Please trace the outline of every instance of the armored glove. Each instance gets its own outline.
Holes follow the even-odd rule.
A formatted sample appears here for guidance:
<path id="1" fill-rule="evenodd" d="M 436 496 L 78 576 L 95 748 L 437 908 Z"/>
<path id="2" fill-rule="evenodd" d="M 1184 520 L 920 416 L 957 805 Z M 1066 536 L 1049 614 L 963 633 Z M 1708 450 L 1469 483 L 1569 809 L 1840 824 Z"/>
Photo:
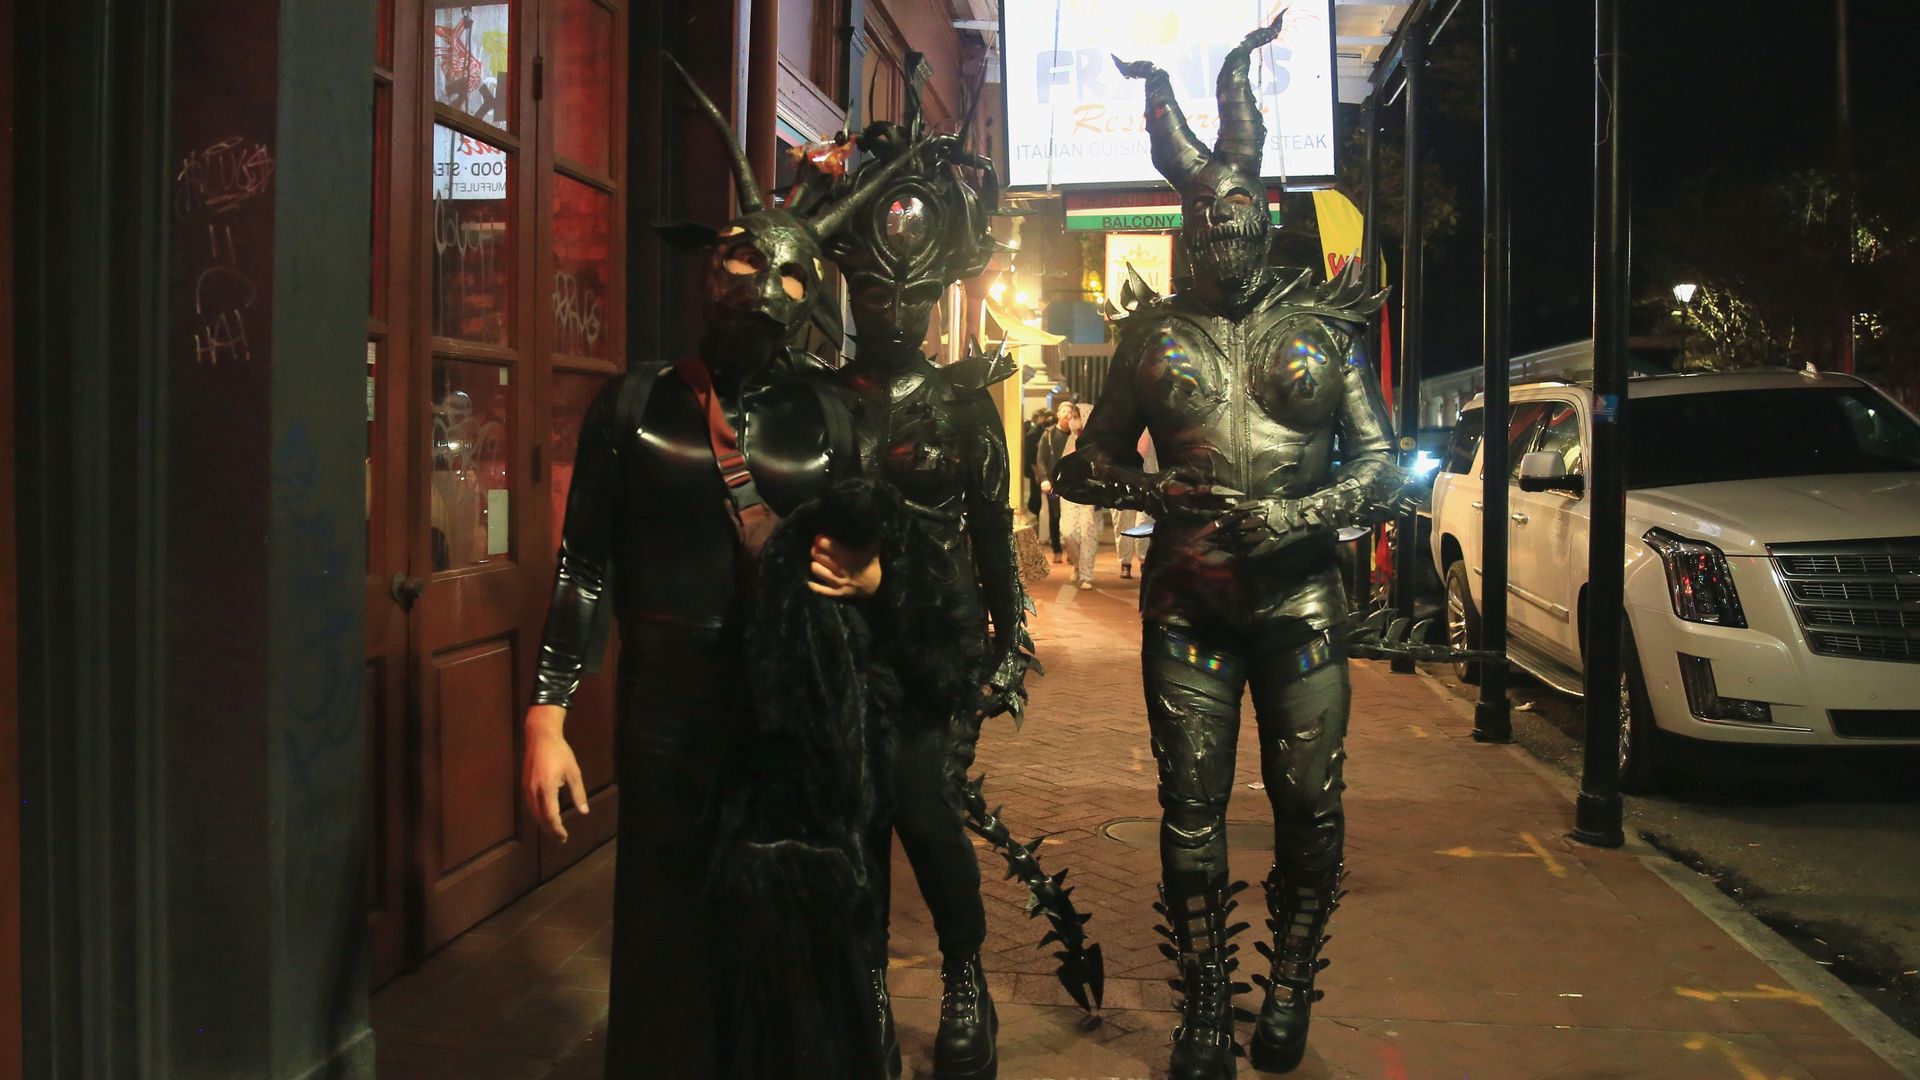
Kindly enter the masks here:
<path id="1" fill-rule="evenodd" d="M 1248 554 L 1267 554 L 1304 538 L 1348 526 L 1370 526 L 1411 511 L 1421 501 L 1421 480 L 1398 466 L 1386 465 L 1366 478 L 1346 476 L 1327 489 L 1297 498 L 1240 499 L 1222 518 L 1223 537 Z"/>
<path id="2" fill-rule="evenodd" d="M 1230 488 L 1216 486 L 1198 470 L 1190 466 L 1177 466 L 1152 475 L 1146 499 L 1148 512 L 1157 520 L 1170 522 L 1212 520 L 1234 511 L 1241 506 L 1242 493 Z"/>

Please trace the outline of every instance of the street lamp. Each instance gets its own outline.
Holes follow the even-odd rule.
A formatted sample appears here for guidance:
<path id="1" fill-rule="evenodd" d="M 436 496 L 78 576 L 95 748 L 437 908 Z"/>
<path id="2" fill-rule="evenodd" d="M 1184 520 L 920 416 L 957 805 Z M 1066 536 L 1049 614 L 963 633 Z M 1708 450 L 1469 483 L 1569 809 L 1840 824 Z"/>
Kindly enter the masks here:
<path id="1" fill-rule="evenodd" d="M 1686 368 L 1688 326 L 1691 302 L 1697 292 L 1698 286 L 1692 283 L 1679 283 L 1672 287 L 1672 295 L 1681 306 L 1681 345 L 1678 369 L 1682 370 Z"/>

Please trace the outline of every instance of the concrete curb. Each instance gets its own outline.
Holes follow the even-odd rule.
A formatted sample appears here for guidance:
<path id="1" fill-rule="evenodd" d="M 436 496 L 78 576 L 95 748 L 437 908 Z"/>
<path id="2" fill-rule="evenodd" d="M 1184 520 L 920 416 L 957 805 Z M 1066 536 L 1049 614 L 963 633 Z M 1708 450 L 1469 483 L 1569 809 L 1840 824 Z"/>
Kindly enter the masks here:
<path id="1" fill-rule="evenodd" d="M 1793 987 L 1819 1000 L 1822 1011 L 1909 1080 L 1920 1080 L 1920 1038 L 1894 1022 L 1861 995 L 1742 908 L 1696 872 L 1654 848 L 1630 831 L 1624 848 L 1748 952 L 1777 972 Z M 1573 802 L 1579 786 L 1568 776 L 1547 765 L 1517 743 L 1496 748 L 1512 756 L 1567 797 L 1570 826 Z M 1452 711 L 1471 722 L 1473 709 L 1424 672 L 1417 672 L 1420 682 Z"/>

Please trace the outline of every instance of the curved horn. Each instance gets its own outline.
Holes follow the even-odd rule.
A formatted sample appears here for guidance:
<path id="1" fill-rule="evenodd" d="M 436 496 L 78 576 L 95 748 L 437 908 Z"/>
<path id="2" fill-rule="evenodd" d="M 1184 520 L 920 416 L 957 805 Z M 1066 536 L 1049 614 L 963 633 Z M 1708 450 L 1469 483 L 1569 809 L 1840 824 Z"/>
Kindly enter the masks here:
<path id="1" fill-rule="evenodd" d="M 1217 77 L 1216 94 L 1220 118 L 1219 132 L 1213 155 L 1215 159 L 1250 177 L 1258 178 L 1267 132 L 1249 78 L 1250 59 L 1254 50 L 1275 40 L 1286 14 L 1284 8 L 1270 24 L 1250 32 L 1229 53 Z"/>
<path id="2" fill-rule="evenodd" d="M 1177 188 L 1182 188 L 1208 163 L 1208 154 L 1204 145 L 1193 134 L 1173 93 L 1167 73 L 1149 61 L 1124 62 L 1116 56 L 1112 60 L 1125 78 L 1146 80 L 1146 122 L 1151 141 L 1151 156 L 1156 169 Z"/>
<path id="3" fill-rule="evenodd" d="M 818 238 L 823 240 L 835 233 L 888 183 L 914 161 L 929 141 L 922 139 L 914 143 L 890 162 L 866 176 L 862 176 L 853 191 L 820 214 L 806 222 Z"/>
<path id="4" fill-rule="evenodd" d="M 765 204 L 750 165 L 738 143 L 731 125 L 710 98 L 703 92 L 690 75 L 670 53 L 662 52 L 663 56 L 684 83 L 708 118 L 719 131 L 730 155 L 743 214 L 756 212 L 765 209 Z"/>

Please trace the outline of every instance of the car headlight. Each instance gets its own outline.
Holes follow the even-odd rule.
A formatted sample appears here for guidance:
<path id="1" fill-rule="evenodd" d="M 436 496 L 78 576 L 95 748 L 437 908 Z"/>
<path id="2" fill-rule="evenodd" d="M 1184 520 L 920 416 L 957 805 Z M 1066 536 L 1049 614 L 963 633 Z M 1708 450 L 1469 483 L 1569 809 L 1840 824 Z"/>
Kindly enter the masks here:
<path id="1" fill-rule="evenodd" d="M 1725 555 L 1711 543 L 1684 538 L 1654 527 L 1644 534 L 1643 540 L 1663 559 L 1673 610 L 1683 620 L 1744 629 L 1747 625 Z"/>

